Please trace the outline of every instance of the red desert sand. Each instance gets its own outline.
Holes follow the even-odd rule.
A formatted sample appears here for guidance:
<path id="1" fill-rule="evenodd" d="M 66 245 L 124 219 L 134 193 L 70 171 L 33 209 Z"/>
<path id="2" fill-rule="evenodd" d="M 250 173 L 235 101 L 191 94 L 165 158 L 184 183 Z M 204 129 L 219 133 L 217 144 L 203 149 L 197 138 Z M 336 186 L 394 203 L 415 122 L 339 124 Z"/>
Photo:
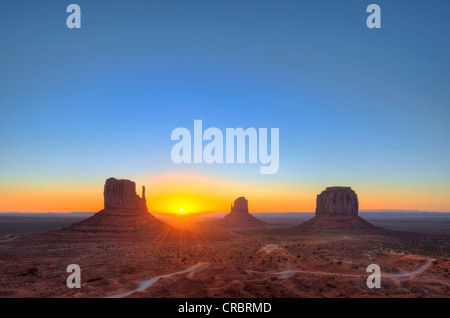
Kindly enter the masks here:
<path id="1" fill-rule="evenodd" d="M 144 187 L 142 197 L 138 196 L 133 181 L 110 179 L 106 181 L 104 192 L 105 208 L 91 217 L 64 229 L 28 236 L 9 236 L 0 242 L 0 297 L 448 297 L 450 290 L 449 268 L 450 238 L 448 234 L 390 231 L 376 227 L 358 216 L 358 200 L 355 192 L 349 188 L 339 187 L 328 188 L 317 197 L 316 217 L 300 225 L 294 224 L 290 227 L 269 227 L 248 213 L 248 202 L 243 198 L 237 199 L 230 214 L 221 221 L 188 223 L 181 229 L 161 221 L 147 211 Z M 366 271 L 369 264 L 378 264 L 382 271 L 381 288 L 368 289 L 366 282 L 368 275 Z M 81 269 L 81 288 L 69 289 L 65 282 L 69 275 L 66 271 L 68 264 L 78 264 Z"/>

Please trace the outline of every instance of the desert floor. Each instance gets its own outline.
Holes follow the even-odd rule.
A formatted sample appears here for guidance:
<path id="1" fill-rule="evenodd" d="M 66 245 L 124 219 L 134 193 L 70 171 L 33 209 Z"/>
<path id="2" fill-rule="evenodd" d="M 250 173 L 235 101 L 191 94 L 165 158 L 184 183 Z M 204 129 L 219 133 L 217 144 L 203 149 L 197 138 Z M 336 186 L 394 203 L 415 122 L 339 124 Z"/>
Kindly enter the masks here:
<path id="1" fill-rule="evenodd" d="M 149 236 L 86 234 L 68 234 L 63 231 L 52 231 L 44 234 L 26 235 L 3 233 L 0 245 L 0 297 L 450 297 L 450 235 L 441 233 L 420 233 L 404 231 L 388 231 L 384 233 L 371 235 L 342 233 L 305 235 L 286 227 L 261 229 L 223 229 L 207 223 L 185 226 L 190 234 L 181 234 L 168 238 L 163 235 Z M 66 271 L 68 264 L 78 264 L 81 269 L 81 289 L 69 289 L 65 282 L 69 275 Z M 366 270 L 369 264 L 379 264 L 382 274 L 380 289 L 369 289 L 365 283 L 369 274 Z"/>

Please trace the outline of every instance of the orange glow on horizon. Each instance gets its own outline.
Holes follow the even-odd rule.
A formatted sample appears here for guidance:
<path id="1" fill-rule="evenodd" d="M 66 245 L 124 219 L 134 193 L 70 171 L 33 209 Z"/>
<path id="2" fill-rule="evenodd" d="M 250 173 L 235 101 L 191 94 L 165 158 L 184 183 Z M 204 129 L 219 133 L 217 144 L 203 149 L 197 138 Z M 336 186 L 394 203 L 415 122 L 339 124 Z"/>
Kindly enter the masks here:
<path id="1" fill-rule="evenodd" d="M 136 179 L 138 194 L 142 185 L 146 186 L 147 205 L 150 213 L 169 214 L 181 217 L 209 212 L 229 212 L 231 203 L 239 196 L 245 196 L 249 201 L 250 212 L 315 212 L 316 196 L 329 185 L 279 184 L 263 184 L 256 182 L 229 181 L 203 175 L 189 174 L 166 173 L 158 175 Z M 4 186 L 0 183 L 0 212 L 96 212 L 103 209 L 103 180 L 92 184 L 67 185 L 63 184 L 21 187 Z M 352 188 L 357 192 L 360 204 L 360 209 L 402 209 L 449 212 L 450 200 L 447 194 L 449 189 L 426 189 L 404 186 L 376 187 L 372 185 L 353 185 Z"/>

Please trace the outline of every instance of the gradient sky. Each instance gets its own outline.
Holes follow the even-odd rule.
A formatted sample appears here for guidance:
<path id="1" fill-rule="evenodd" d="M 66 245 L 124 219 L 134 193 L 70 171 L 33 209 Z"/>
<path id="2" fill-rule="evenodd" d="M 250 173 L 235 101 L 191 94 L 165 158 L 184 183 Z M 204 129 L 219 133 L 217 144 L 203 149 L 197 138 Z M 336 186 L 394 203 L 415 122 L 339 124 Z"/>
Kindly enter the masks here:
<path id="1" fill-rule="evenodd" d="M 315 195 L 328 186 L 349 185 L 358 193 L 361 209 L 414 209 L 450 212 L 450 64 L 449 23 L 450 3 L 446 1 L 346 1 L 98 1 L 17 1 L 2 2 L 0 15 L 0 211 L 54 212 L 97 211 L 102 208 L 103 184 L 108 177 L 126 178 L 146 187 L 150 211 L 175 212 L 182 208 L 188 212 L 225 211 L 236 197 L 245 195 L 253 212 L 315 211 Z M 171 131 L 179 126 L 193 130 L 193 119 L 202 119 L 204 127 L 280 128 L 280 169 L 276 175 L 260 175 L 259 164 L 176 165 L 171 160 Z M 73 30 L 66 28 L 66 6 L 74 2 L 81 6 L 83 29 Z M 372 30 L 366 27 L 366 6 L 371 3 L 380 4 L 382 11 L 382 29 Z"/>

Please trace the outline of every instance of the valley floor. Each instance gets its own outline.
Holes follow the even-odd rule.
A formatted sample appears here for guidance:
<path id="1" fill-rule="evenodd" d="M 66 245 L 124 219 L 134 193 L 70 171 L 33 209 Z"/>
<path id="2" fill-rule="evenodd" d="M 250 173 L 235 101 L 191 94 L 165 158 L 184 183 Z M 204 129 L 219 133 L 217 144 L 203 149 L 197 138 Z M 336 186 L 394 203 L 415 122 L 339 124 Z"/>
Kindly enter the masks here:
<path id="1" fill-rule="evenodd" d="M 147 238 L 127 236 L 117 237 L 93 235 L 63 234 L 59 231 L 8 240 L 0 243 L 0 297 L 230 297 L 450 297 L 450 236 L 446 235 L 393 232 L 383 235 L 330 234 L 303 235 L 292 231 L 271 229 L 261 230 L 240 230 L 230 231 L 207 227 L 197 229 L 196 235 L 185 238 L 181 235 L 176 239 L 166 240 L 162 237 Z M 69 275 L 66 271 L 68 264 L 78 264 L 81 269 L 81 289 L 69 289 L 66 285 L 66 280 Z M 369 274 L 366 270 L 369 264 L 376 264 L 380 266 L 382 274 L 380 289 L 369 289 L 365 283 Z"/>

